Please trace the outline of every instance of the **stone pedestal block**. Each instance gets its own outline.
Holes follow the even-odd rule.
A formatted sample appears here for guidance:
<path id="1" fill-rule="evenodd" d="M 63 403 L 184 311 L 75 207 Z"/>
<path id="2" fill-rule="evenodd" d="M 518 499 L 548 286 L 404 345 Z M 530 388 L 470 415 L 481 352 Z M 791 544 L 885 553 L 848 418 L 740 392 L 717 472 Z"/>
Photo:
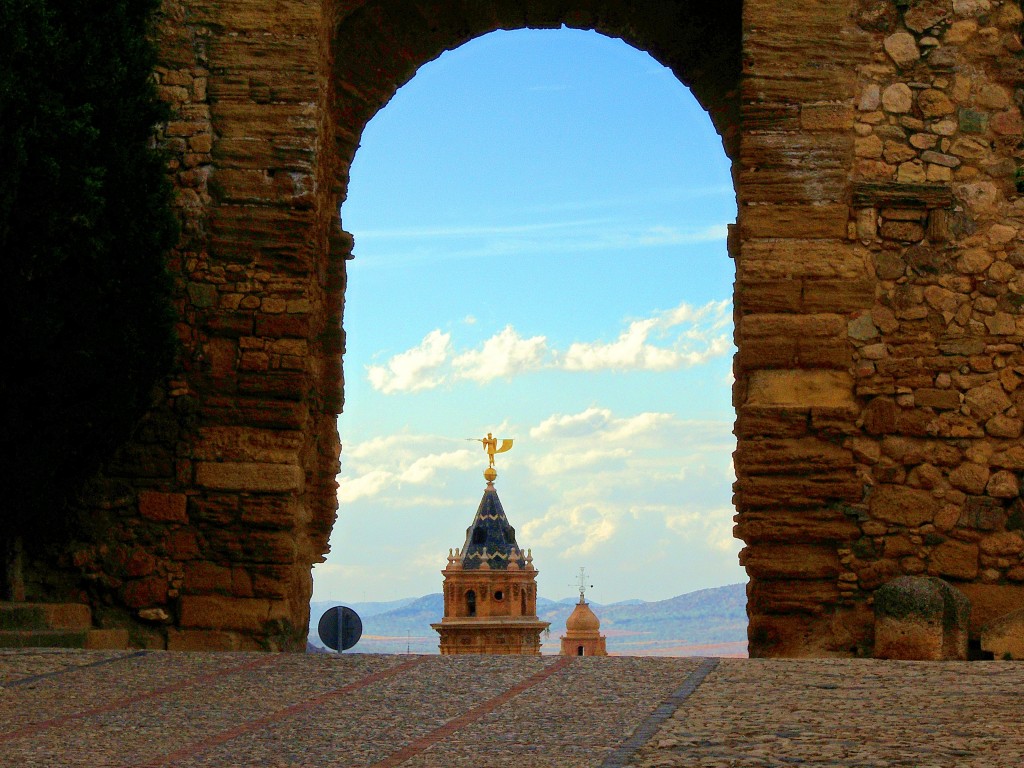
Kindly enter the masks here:
<path id="1" fill-rule="evenodd" d="M 875 636 L 874 657 L 886 659 L 921 660 L 967 659 L 970 602 L 961 592 L 942 580 L 934 577 L 905 576 L 890 581 L 875 592 Z"/>
<path id="2" fill-rule="evenodd" d="M 1007 659 L 1024 660 L 1024 608 L 1006 615 L 990 623 L 983 628 L 981 634 L 981 646 L 983 651 L 990 653 L 994 659 Z"/>

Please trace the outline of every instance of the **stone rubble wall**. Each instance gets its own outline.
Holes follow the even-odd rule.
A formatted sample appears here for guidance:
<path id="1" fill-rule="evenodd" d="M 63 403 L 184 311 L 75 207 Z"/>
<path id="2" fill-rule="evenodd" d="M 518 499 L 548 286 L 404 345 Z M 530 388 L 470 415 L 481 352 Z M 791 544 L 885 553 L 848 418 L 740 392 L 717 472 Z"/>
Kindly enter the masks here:
<path id="1" fill-rule="evenodd" d="M 751 650 L 755 655 L 865 653 L 873 641 L 872 591 L 897 576 L 927 574 L 950 580 L 972 600 L 972 638 L 984 625 L 1024 603 L 1024 509 L 1020 497 L 1024 335 L 1024 276 L 1021 105 L 1024 101 L 1020 3 L 1010 0 L 922 0 L 915 2 L 862 1 L 854 5 L 834 4 L 829 30 L 821 5 L 795 2 L 774 29 L 747 4 L 747 22 L 769 40 L 764 54 L 786 68 L 775 87 L 746 80 L 745 125 L 739 187 L 741 200 L 752 191 L 743 177 L 768 178 L 767 193 L 742 208 L 736 301 L 738 310 L 737 534 L 749 543 L 742 556 L 750 576 Z M 821 60 L 790 63 L 775 49 L 787 30 L 820 30 Z M 778 180 L 760 151 L 771 142 L 801 154 Z M 760 71 L 759 38 L 752 38 L 747 53 Z M 816 18 L 801 17 L 797 5 Z"/>
<path id="2" fill-rule="evenodd" d="M 1024 602 L 1024 509 L 1019 492 L 1024 453 L 1020 440 L 1024 420 L 1024 315 L 1024 243 L 1024 186 L 1021 106 L 1024 102 L 1024 55 L 1021 6 L 1015 1 L 955 0 L 915 3 L 895 11 L 864 1 L 858 20 L 883 46 L 858 72 L 853 172 L 856 239 L 869 252 L 876 279 L 874 304 L 848 321 L 848 334 L 855 351 L 856 394 L 865 405 L 861 420 L 863 434 L 846 441 L 868 490 L 859 538 L 841 550 L 840 590 L 846 600 L 895 576 L 924 573 L 950 580 L 972 600 L 972 632 Z"/>
<path id="3" fill-rule="evenodd" d="M 354 248 L 337 215 L 362 128 L 422 64 L 475 36 L 501 28 L 574 26 L 619 36 L 671 67 L 707 108 L 733 161 L 740 216 L 728 239 L 735 265 L 736 535 L 745 541 L 751 655 L 855 655 L 871 651 L 874 589 L 899 575 L 928 574 L 950 580 L 973 601 L 972 638 L 982 625 L 1024 604 L 1024 505 L 1020 498 L 1024 386 L 1024 245 L 1021 11 L 1018 0 L 748 0 L 715 4 L 686 0 L 165 0 L 157 33 L 161 55 L 155 78 L 174 115 L 157 138 L 168 154 L 183 234 L 170 263 L 177 280 L 182 362 L 137 434 L 82 497 L 93 527 L 58 553 L 29 557 L 29 591 L 89 601 L 101 626 L 129 626 L 135 645 L 181 649 L 302 649 L 314 563 L 322 561 L 335 517 L 339 443 L 334 419 L 341 410 L 345 263 Z"/>

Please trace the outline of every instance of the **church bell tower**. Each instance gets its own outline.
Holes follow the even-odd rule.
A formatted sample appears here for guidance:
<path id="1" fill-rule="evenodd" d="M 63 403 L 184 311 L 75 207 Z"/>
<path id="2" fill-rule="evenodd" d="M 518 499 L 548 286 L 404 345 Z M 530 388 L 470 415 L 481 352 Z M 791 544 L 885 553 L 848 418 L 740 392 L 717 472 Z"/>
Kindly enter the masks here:
<path id="1" fill-rule="evenodd" d="M 515 531 L 507 519 L 494 485 L 497 474 L 493 467 L 493 455 L 511 447 L 511 440 L 503 441 L 501 449 L 495 450 L 496 441 L 490 435 L 482 441 L 492 463 L 484 473 L 487 484 L 462 548 L 449 553 L 447 566 L 443 571 L 444 615 L 441 622 L 430 625 L 440 634 L 440 651 L 442 655 L 463 654 L 501 654 L 540 655 L 540 635 L 550 624 L 539 620 L 536 614 L 536 571 L 530 551 L 524 554 L 516 542 Z"/>

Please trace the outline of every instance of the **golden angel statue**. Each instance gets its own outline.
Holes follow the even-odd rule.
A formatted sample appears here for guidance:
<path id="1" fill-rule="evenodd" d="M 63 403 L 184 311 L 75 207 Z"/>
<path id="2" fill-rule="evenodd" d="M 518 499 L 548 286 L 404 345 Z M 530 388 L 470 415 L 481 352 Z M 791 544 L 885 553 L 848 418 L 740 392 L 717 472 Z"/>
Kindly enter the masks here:
<path id="1" fill-rule="evenodd" d="M 495 454 L 505 452 L 511 449 L 513 444 L 513 439 L 502 439 L 499 447 L 497 439 L 493 437 L 492 433 L 488 432 L 487 438 L 475 439 L 482 442 L 484 450 L 487 452 L 489 461 L 489 468 L 494 468 L 494 458 Z"/>

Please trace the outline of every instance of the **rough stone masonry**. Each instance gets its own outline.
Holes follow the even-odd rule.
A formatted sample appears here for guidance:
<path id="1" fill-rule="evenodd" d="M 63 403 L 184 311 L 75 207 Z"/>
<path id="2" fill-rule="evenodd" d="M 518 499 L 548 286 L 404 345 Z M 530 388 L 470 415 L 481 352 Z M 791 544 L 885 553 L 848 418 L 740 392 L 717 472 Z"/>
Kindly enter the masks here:
<path id="1" fill-rule="evenodd" d="M 1024 604 L 1024 444 L 1024 314 L 1024 155 L 1022 13 L 1015 0 L 550 0 L 165 0 L 157 29 L 161 57 L 155 76 L 174 116 L 158 133 L 169 155 L 183 235 L 171 257 L 184 358 L 138 432 L 82 496 L 96 529 L 53 553 L 26 553 L 28 597 L 90 602 L 100 627 L 128 626 L 135 645 L 176 649 L 300 649 L 305 637 L 312 564 L 322 560 L 335 516 L 339 444 L 334 420 L 343 403 L 345 265 L 354 245 L 338 214 L 362 128 L 420 65 L 474 37 L 494 30 L 569 25 L 623 38 L 673 69 L 707 109 L 732 160 L 740 215 L 728 242 L 735 265 L 736 530 L 749 580 L 750 653 L 755 656 L 856 655 L 872 650 L 874 589 L 900 575 L 929 574 L 950 581 L 972 601 L 972 633 Z"/>

